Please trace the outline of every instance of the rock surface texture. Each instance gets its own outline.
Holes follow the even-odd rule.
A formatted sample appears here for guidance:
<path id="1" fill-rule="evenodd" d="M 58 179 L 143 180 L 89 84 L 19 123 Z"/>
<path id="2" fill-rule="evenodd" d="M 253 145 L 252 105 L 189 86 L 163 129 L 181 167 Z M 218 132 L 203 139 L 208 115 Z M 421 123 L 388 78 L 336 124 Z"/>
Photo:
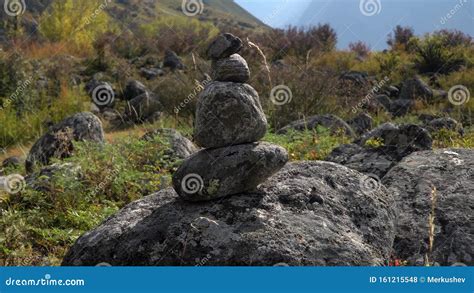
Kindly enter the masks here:
<path id="1" fill-rule="evenodd" d="M 210 82 L 201 94 L 197 103 L 197 107 L 194 134 L 194 139 L 199 146 L 208 148 L 219 147 L 254 142 L 260 140 L 265 135 L 267 128 L 267 121 L 259 100 L 258 94 L 250 85 L 230 82 Z"/>
<path id="2" fill-rule="evenodd" d="M 430 262 L 436 262 L 443 266 L 461 263 L 470 266 L 474 266 L 474 168 L 474 150 L 466 149 L 440 149 L 442 150 L 417 152 L 412 154 L 404 159 L 383 178 L 383 182 L 386 187 L 393 191 L 397 203 L 398 217 L 397 231 L 394 246 L 396 257 L 401 259 L 408 260 L 409 265 L 423 265 L 423 259 L 427 253 Z M 434 206 L 434 240 L 432 254 L 429 253 L 429 240 L 430 230 L 429 219 Z"/>
<path id="3" fill-rule="evenodd" d="M 385 123 L 361 136 L 355 143 L 351 144 L 342 145 L 336 148 L 325 160 L 338 163 L 366 174 L 372 174 L 381 178 L 393 167 L 401 160 L 408 155 L 417 151 L 430 150 L 432 147 L 432 139 L 427 130 L 419 126 L 410 124 L 402 125 L 398 126 L 391 123 Z"/>
<path id="4" fill-rule="evenodd" d="M 104 262 L 114 265 L 172 266 L 176 265 L 193 266 L 198 264 L 240 266 L 270 266 L 280 263 L 291 265 L 309 265 L 324 266 L 383 265 L 390 256 L 395 230 L 395 219 L 394 200 L 383 186 L 371 193 L 364 192 L 360 183 L 366 177 L 356 171 L 329 162 L 301 162 L 286 165 L 282 170 L 259 187 L 258 191 L 225 198 L 217 201 L 197 204 L 180 200 L 171 188 L 132 203 L 110 218 L 97 228 L 80 237 L 64 258 L 63 266 L 92 266 Z"/>

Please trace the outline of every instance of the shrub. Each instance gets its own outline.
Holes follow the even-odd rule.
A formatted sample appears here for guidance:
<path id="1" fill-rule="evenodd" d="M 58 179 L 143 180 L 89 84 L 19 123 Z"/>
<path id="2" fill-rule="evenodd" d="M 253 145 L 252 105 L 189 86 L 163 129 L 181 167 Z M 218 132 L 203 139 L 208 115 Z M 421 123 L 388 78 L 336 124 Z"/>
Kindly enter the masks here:
<path id="1" fill-rule="evenodd" d="M 369 54 L 371 50 L 369 46 L 365 43 L 361 41 L 357 41 L 359 42 L 354 42 L 349 44 L 349 48 L 352 52 L 356 53 L 358 57 L 363 58 L 367 57 Z"/>
<path id="2" fill-rule="evenodd" d="M 68 41 L 85 50 L 91 50 L 95 39 L 101 34 L 111 29 L 111 23 L 108 15 L 106 11 L 108 1 L 96 0 L 87 1 L 77 0 L 64 0 L 51 2 L 50 11 L 44 13 L 40 22 L 40 33 L 48 40 L 53 42 Z"/>
<path id="3" fill-rule="evenodd" d="M 414 32 L 413 28 L 409 27 L 402 27 L 401 25 L 397 25 L 393 31 L 393 32 L 389 34 L 388 38 L 387 43 L 392 49 L 393 50 L 410 50 L 411 46 L 410 45 L 410 41 L 414 36 Z"/>
<path id="4" fill-rule="evenodd" d="M 421 73 L 432 73 L 447 74 L 454 71 L 459 70 L 462 65 L 466 63 L 463 53 L 459 48 L 446 47 L 446 43 L 447 41 L 445 37 L 434 35 L 427 35 L 422 39 L 416 38 L 411 40 L 416 53 L 415 60 L 415 68 Z"/>

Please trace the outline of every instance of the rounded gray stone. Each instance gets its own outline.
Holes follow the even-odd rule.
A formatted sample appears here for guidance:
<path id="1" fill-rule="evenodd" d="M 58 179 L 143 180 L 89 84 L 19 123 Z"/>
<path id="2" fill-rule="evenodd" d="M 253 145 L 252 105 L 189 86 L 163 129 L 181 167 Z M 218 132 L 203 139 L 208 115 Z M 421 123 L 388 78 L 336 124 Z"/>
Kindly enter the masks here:
<path id="1" fill-rule="evenodd" d="M 250 71 L 247 63 L 244 58 L 237 54 L 230 55 L 230 57 L 213 61 L 212 68 L 213 70 L 212 75 L 214 80 L 219 81 L 223 81 L 243 83 L 247 82 L 250 78 Z"/>
<path id="2" fill-rule="evenodd" d="M 250 85 L 228 82 L 212 82 L 204 89 L 199 98 L 197 105 L 195 126 L 194 133 L 194 140 L 200 146 L 206 148 L 214 148 L 259 141 L 265 135 L 267 128 L 267 121 L 261 106 L 258 94 Z"/>
<path id="3" fill-rule="evenodd" d="M 264 142 L 258 143 L 245 144 L 221 148 L 203 150 L 186 159 L 173 176 L 173 185 L 176 191 L 184 200 L 191 201 L 206 201 L 244 192 L 255 189 L 258 185 L 282 168 L 288 162 L 288 154 L 284 148 Z"/>
<path id="4" fill-rule="evenodd" d="M 206 53 L 207 57 L 214 60 L 225 58 L 231 56 L 231 55 L 239 52 L 243 46 L 243 43 L 241 39 L 229 33 L 219 35 L 216 39 L 215 38 L 209 46 Z"/>

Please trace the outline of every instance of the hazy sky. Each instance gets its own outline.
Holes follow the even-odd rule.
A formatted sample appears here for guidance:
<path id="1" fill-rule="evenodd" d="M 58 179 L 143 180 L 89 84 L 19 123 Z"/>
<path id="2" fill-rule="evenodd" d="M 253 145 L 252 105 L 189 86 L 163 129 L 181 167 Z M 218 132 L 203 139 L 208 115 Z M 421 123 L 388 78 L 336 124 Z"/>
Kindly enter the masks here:
<path id="1" fill-rule="evenodd" d="M 346 48 L 350 42 L 361 40 L 372 46 L 375 51 L 385 49 L 387 36 L 397 24 L 414 27 L 416 34 L 422 34 L 440 29 L 459 29 L 474 37 L 474 0 L 234 0 L 239 4 L 261 20 L 273 27 L 284 27 L 288 25 L 306 26 L 321 23 L 329 23 L 338 32 L 338 48 Z"/>

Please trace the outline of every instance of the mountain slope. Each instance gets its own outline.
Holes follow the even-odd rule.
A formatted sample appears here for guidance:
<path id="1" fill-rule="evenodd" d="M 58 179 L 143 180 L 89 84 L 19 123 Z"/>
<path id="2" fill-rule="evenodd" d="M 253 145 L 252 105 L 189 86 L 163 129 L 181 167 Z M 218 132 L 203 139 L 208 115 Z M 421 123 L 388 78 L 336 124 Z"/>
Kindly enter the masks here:
<path id="1" fill-rule="evenodd" d="M 198 19 L 202 21 L 210 21 L 219 26 L 237 26 L 246 29 L 252 29 L 265 28 L 267 26 L 232 0 L 111 0 L 96 0 L 98 4 L 98 12 L 105 10 L 118 22 L 123 26 L 128 26 L 132 29 L 143 24 L 154 20 L 162 15 L 167 15 L 186 16 L 182 8 L 185 3 L 193 2 L 199 4 L 203 12 L 195 16 L 190 16 Z M 30 0 L 26 2 L 25 13 L 20 17 L 22 22 L 27 24 L 38 23 L 41 16 L 54 1 L 65 1 L 63 0 Z M 2 11 L 0 14 L 0 19 L 10 20 L 14 19 Z M 0 0 L 2 8 L 5 1 L 12 1 L 10 0 Z M 84 1 L 82 0 L 72 0 L 75 1 Z"/>

